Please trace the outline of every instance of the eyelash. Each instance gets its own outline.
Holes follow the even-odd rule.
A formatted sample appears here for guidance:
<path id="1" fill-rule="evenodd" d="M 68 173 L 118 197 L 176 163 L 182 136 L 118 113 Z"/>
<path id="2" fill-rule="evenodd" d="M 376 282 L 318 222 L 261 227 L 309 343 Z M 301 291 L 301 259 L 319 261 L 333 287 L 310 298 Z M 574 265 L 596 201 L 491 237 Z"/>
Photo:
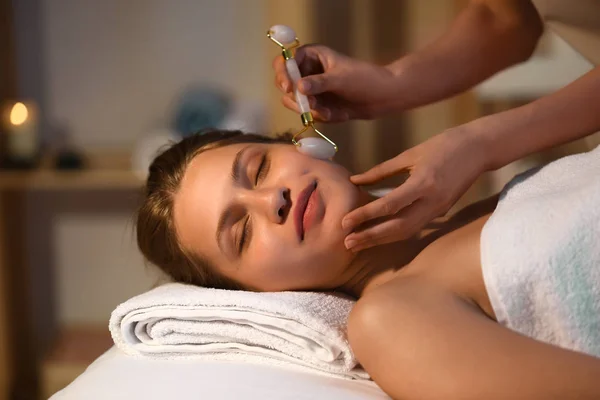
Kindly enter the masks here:
<path id="1" fill-rule="evenodd" d="M 241 254 L 245 246 L 246 241 L 246 237 L 249 236 L 251 231 L 250 218 L 248 215 L 245 219 L 242 229 L 242 233 L 239 241 L 238 248 L 238 253 Z"/>
<path id="2" fill-rule="evenodd" d="M 257 173 L 255 180 L 255 188 L 260 181 L 264 180 L 270 168 L 270 159 L 266 153 L 262 157 L 261 161 L 258 168 Z M 249 237 L 251 230 L 250 218 L 251 217 L 247 216 L 244 222 L 242 229 L 242 233 L 239 241 L 238 248 L 238 253 L 241 254 L 245 246 L 246 242 L 246 238 Z"/>
<path id="3" fill-rule="evenodd" d="M 255 181 L 255 186 L 257 186 L 259 182 L 265 178 L 270 168 L 270 158 L 266 155 L 268 154 L 264 154 L 262 158 L 261 162 L 259 166 Z"/>

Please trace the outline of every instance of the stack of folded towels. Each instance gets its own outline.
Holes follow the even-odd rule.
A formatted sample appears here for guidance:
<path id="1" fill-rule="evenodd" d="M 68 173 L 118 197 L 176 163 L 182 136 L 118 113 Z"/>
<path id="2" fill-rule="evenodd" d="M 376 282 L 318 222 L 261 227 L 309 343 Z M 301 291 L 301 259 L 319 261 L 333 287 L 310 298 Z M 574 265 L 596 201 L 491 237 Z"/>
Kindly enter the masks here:
<path id="1" fill-rule="evenodd" d="M 350 379 L 369 379 L 368 374 L 359 366 L 347 340 L 347 319 L 355 301 L 338 293 L 305 292 L 292 292 L 262 293 L 204 288 L 176 283 L 169 283 L 133 298 L 118 306 L 112 314 L 109 326 L 115 344 L 127 354 L 158 359 L 187 359 L 244 361 L 299 368 Z"/>

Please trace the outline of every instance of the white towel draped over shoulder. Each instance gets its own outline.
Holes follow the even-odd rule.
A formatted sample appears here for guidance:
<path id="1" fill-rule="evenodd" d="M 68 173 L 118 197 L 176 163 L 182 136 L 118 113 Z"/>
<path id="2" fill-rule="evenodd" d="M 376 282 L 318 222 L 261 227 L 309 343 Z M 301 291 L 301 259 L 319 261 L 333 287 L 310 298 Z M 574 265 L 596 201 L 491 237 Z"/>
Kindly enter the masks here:
<path id="1" fill-rule="evenodd" d="M 354 304 L 353 300 L 345 296 L 331 293 L 301 292 L 259 293 L 204 288 L 176 283 L 169 283 L 133 298 L 118 306 L 112 313 L 109 326 L 115 344 L 128 354 L 150 358 L 238 360 L 296 367 L 351 379 L 369 379 L 368 374 L 359 367 L 347 340 L 346 329 L 348 316 Z"/>
<path id="2" fill-rule="evenodd" d="M 515 177 L 503 190 L 497 208 L 484 227 L 481 236 L 481 259 L 484 279 L 491 302 L 499 322 L 520 333 L 551 344 L 600 357 L 600 146 L 590 152 L 566 157 Z"/>

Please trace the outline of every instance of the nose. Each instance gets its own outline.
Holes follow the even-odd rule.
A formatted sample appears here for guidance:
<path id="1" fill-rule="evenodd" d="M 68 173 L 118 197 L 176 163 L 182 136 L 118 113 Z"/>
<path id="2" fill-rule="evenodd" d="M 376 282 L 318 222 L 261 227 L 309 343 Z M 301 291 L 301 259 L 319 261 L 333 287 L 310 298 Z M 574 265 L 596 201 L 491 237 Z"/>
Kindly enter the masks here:
<path id="1" fill-rule="evenodd" d="M 249 191 L 244 194 L 245 202 L 252 213 L 253 212 L 258 213 L 268 218 L 271 222 L 279 224 L 285 222 L 291 208 L 290 188 L 280 187 L 277 188 L 272 188 L 256 189 Z"/>

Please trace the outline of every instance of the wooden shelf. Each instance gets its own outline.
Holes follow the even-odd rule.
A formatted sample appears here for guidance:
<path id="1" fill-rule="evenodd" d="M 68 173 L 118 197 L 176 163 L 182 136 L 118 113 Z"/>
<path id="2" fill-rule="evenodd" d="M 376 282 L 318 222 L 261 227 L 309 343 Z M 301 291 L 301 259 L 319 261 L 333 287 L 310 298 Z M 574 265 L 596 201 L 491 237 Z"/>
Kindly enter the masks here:
<path id="1" fill-rule="evenodd" d="M 0 190 L 92 190 L 137 189 L 143 186 L 144 180 L 132 171 L 130 161 L 130 154 L 126 151 L 107 151 L 97 152 L 85 153 L 86 168 L 79 170 L 68 171 L 52 169 L 52 154 L 47 154 L 43 157 L 39 168 L 31 170 L 18 170 L 0 169 Z"/>
<path id="2" fill-rule="evenodd" d="M 144 181 L 130 170 L 113 170 L 89 169 L 91 170 L 71 171 L 37 170 L 29 171 L 14 171 L 0 170 L 0 190 L 99 190 L 122 189 L 137 189 L 143 187 Z"/>

